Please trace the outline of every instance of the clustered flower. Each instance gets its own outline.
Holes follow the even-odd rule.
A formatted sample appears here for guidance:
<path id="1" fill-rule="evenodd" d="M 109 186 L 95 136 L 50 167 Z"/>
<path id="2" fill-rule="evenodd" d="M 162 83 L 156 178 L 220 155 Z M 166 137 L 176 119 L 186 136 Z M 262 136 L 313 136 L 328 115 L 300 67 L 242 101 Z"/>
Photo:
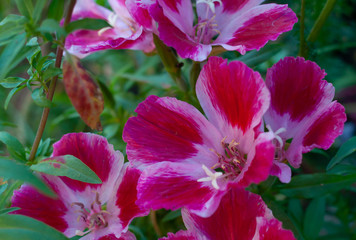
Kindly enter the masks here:
<path id="1" fill-rule="evenodd" d="M 346 116 L 342 105 L 333 100 L 335 88 L 324 79 L 325 73 L 317 64 L 300 57 L 286 57 L 268 69 L 265 82 L 260 74 L 239 61 L 228 62 L 220 57 L 209 57 L 213 47 L 220 46 L 229 51 L 235 50 L 243 54 L 247 51 L 261 48 L 270 40 L 276 40 L 281 33 L 291 30 L 298 18 L 287 5 L 271 4 L 261 4 L 262 0 L 197 0 L 194 4 L 189 0 L 109 0 L 112 11 L 99 5 L 93 0 L 78 0 L 72 19 L 93 18 L 106 20 L 110 26 L 97 30 L 77 30 L 68 36 L 65 46 L 70 53 L 83 57 L 95 51 L 106 49 L 138 49 L 147 52 L 154 51 L 153 34 L 157 35 L 167 45 L 174 48 L 179 56 L 197 61 L 207 60 L 196 82 L 196 94 L 205 115 L 190 104 L 171 97 L 150 96 L 136 107 L 137 116 L 130 118 L 124 127 L 123 138 L 127 145 L 126 151 L 129 162 L 124 164 L 124 156 L 110 145 L 104 137 L 88 133 L 74 133 L 65 135 L 54 146 L 53 157 L 70 154 L 78 158 L 95 172 L 104 183 L 100 184 L 85 183 L 63 177 L 40 175 L 59 197 L 55 200 L 42 194 L 29 185 L 24 185 L 13 194 L 12 206 L 22 208 L 12 213 L 26 215 L 42 221 L 71 237 L 78 235 L 84 240 L 93 239 L 135 239 L 134 235 L 127 230 L 132 218 L 147 215 L 150 209 L 156 210 L 163 208 L 171 210 L 182 209 L 182 217 L 187 230 L 169 234 L 165 239 L 288 239 L 295 239 L 291 231 L 282 228 L 282 223 L 275 218 L 260 196 L 244 190 L 253 183 L 258 184 L 272 175 L 277 176 L 283 184 L 291 181 L 291 167 L 298 168 L 302 163 L 302 154 L 317 148 L 328 149 L 342 131 Z"/>

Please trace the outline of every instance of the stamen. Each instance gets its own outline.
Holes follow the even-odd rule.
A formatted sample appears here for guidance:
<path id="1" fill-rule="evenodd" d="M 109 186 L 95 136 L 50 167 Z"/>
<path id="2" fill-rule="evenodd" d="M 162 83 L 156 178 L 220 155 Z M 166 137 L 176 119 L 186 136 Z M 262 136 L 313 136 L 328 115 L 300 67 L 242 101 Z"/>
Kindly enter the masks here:
<path id="1" fill-rule="evenodd" d="M 285 132 L 287 130 L 284 128 L 280 128 L 275 132 L 274 133 L 270 125 L 268 125 L 266 126 L 269 132 L 273 134 L 274 139 L 276 139 L 279 143 L 279 147 L 282 148 L 283 146 L 283 141 L 282 139 L 278 134 Z"/>
<path id="2" fill-rule="evenodd" d="M 112 29 L 112 27 L 107 27 L 100 29 L 98 32 L 98 36 L 100 36 L 105 32 L 108 30 Z"/>
<path id="3" fill-rule="evenodd" d="M 218 190 L 219 188 L 218 184 L 217 183 L 217 179 L 223 175 L 223 173 L 221 172 L 213 172 L 208 169 L 203 163 L 202 167 L 205 172 L 208 176 L 209 177 L 204 177 L 197 180 L 199 182 L 211 181 L 214 188 Z"/>

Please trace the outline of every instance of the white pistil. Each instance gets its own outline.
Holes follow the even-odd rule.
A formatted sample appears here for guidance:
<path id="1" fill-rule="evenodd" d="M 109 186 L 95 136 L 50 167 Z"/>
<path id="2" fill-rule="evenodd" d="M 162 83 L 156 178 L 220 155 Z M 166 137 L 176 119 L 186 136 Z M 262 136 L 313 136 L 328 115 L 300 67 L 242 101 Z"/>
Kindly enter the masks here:
<path id="1" fill-rule="evenodd" d="M 205 172 L 208 176 L 209 177 L 204 177 L 197 180 L 198 182 L 202 182 L 211 181 L 214 188 L 218 190 L 219 188 L 218 184 L 217 183 L 217 179 L 223 175 L 223 173 L 221 172 L 213 172 L 203 164 L 202 167 Z"/>
<path id="2" fill-rule="evenodd" d="M 215 13 L 215 2 L 218 2 L 221 7 L 223 5 L 221 0 L 198 0 L 197 3 L 197 4 L 202 3 L 206 3 L 209 7 L 211 9 L 212 13 Z"/>
<path id="3" fill-rule="evenodd" d="M 283 146 L 283 141 L 281 137 L 280 138 L 279 134 L 284 132 L 287 130 L 284 128 L 280 128 L 276 131 L 274 133 L 270 125 L 268 125 L 266 126 L 269 132 L 273 134 L 274 139 L 275 139 L 279 142 L 281 149 Z"/>

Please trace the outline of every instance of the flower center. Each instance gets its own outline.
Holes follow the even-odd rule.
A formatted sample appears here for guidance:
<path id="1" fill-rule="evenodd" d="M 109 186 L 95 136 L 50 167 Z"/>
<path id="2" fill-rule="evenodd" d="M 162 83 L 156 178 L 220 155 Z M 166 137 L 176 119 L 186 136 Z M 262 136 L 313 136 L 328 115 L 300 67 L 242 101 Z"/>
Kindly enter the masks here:
<path id="1" fill-rule="evenodd" d="M 78 206 L 80 209 L 77 211 L 81 214 L 78 217 L 78 221 L 82 220 L 86 223 L 87 231 L 83 232 L 84 231 L 78 230 L 76 231 L 76 235 L 82 236 L 92 231 L 100 228 L 104 228 L 108 226 L 108 222 L 106 219 L 108 215 L 110 215 L 111 214 L 104 209 L 106 209 L 106 205 L 102 205 L 102 204 L 99 199 L 99 195 L 96 191 L 96 197 L 93 203 L 91 204 L 89 209 L 85 208 L 84 204 L 79 202 L 75 202 L 70 206 Z"/>
<path id="2" fill-rule="evenodd" d="M 108 20 L 107 21 L 110 26 L 106 27 L 103 28 L 98 31 L 98 36 L 100 36 L 105 32 L 108 30 L 112 29 L 116 27 L 117 23 L 116 23 L 119 18 L 126 26 L 125 28 L 128 28 L 133 34 L 136 30 L 134 24 L 131 19 L 128 19 L 124 17 L 121 17 L 117 14 L 113 12 L 108 16 Z M 120 27 L 122 27 L 121 25 Z"/>
<path id="3" fill-rule="evenodd" d="M 274 144 L 275 148 L 275 155 L 274 159 L 280 162 L 282 162 L 285 158 L 284 143 L 283 139 L 279 136 L 279 134 L 285 132 L 286 130 L 285 128 L 281 128 L 274 132 L 273 131 L 270 125 L 267 125 L 266 128 L 268 129 L 269 133 L 271 133 L 273 134 L 273 138 L 272 143 Z"/>

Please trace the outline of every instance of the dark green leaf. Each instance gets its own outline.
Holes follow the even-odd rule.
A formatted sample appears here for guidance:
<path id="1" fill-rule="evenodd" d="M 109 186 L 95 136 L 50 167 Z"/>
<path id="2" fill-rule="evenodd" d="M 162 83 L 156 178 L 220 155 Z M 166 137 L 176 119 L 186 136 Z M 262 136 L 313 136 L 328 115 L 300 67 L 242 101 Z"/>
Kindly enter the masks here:
<path id="1" fill-rule="evenodd" d="M 5 110 L 7 110 L 8 106 L 9 103 L 12 97 L 19 91 L 26 87 L 27 86 L 23 85 L 12 89 L 9 93 L 5 101 L 4 106 Z"/>
<path id="2" fill-rule="evenodd" d="M 340 175 L 319 173 L 318 174 L 314 174 L 300 175 L 293 177 L 291 182 L 288 184 L 280 185 L 279 188 L 282 193 L 290 197 L 303 198 L 313 198 L 322 196 L 331 193 L 335 192 L 348 187 L 353 183 L 356 182 L 356 174 L 348 175 L 344 176 Z"/>
<path id="3" fill-rule="evenodd" d="M 167 214 L 162 218 L 162 222 L 165 222 L 173 220 L 181 216 L 181 210 L 175 210 L 177 211 L 172 211 Z"/>
<path id="4" fill-rule="evenodd" d="M 43 9 L 47 1 L 45 0 L 36 0 L 36 2 L 33 13 L 32 17 L 34 21 L 34 23 L 36 23 L 40 20 Z"/>
<path id="5" fill-rule="evenodd" d="M 356 137 L 352 137 L 342 145 L 336 154 L 330 161 L 327 167 L 327 170 L 329 170 L 335 166 L 336 164 L 340 163 L 343 159 L 351 154 L 356 151 Z"/>
<path id="6" fill-rule="evenodd" d="M 36 88 L 38 89 L 34 89 L 31 95 L 32 97 L 32 98 L 37 105 L 41 107 L 50 107 L 52 103 L 51 101 L 47 99 L 46 94 L 44 92 L 43 88 Z"/>
<path id="7" fill-rule="evenodd" d="M 110 108 L 115 109 L 115 100 L 112 94 L 108 88 L 105 83 L 98 79 L 97 80 L 99 81 L 97 81 L 102 92 L 104 97 L 104 101 Z"/>
<path id="8" fill-rule="evenodd" d="M 9 204 L 10 200 L 13 195 L 13 191 L 19 188 L 23 182 L 19 181 L 14 181 L 16 182 L 12 182 L 0 196 L 0 208 L 4 208 L 9 206 Z"/>
<path id="9" fill-rule="evenodd" d="M 71 155 L 65 155 L 63 156 L 54 157 L 43 160 L 36 164 L 31 166 L 31 169 L 36 171 L 45 173 L 50 175 L 59 176 L 65 176 L 79 181 L 97 184 L 103 183 L 102 182 L 99 177 L 86 165 L 79 159 Z"/>
<path id="10" fill-rule="evenodd" d="M 326 201 L 325 198 L 316 198 L 311 201 L 306 211 L 304 219 L 303 231 L 306 238 L 312 240 L 317 238 L 322 227 L 324 222 L 324 218 L 326 205 Z"/>
<path id="11" fill-rule="evenodd" d="M 39 29 L 37 29 L 41 32 L 48 33 L 56 33 L 58 37 L 65 36 L 66 32 L 65 31 L 59 24 L 56 20 L 52 19 L 47 19 L 43 21 Z"/>
<path id="12" fill-rule="evenodd" d="M 62 19 L 64 8 L 64 2 L 66 1 L 60 0 L 52 0 L 50 6 L 49 4 L 48 14 L 48 18 L 58 20 L 56 21 L 60 21 Z"/>
<path id="13" fill-rule="evenodd" d="M 328 171 L 326 171 L 330 174 L 346 175 L 347 174 L 356 174 L 356 166 L 351 165 L 347 164 L 338 164 L 332 168 Z"/>
<path id="14" fill-rule="evenodd" d="M 34 9 L 32 2 L 33 1 L 25 0 L 15 0 L 18 9 L 21 14 L 30 19 Z"/>
<path id="15" fill-rule="evenodd" d="M 0 209 L 0 215 L 1 215 L 11 212 L 21 209 L 17 207 L 9 207 L 11 208 Z"/>
<path id="16" fill-rule="evenodd" d="M 24 33 L 17 36 L 12 40 L 10 44 L 7 45 L 0 56 L 0 79 L 3 79 L 8 73 L 11 69 L 9 67 L 16 56 L 20 51 L 25 44 L 26 40 L 26 34 Z"/>
<path id="17" fill-rule="evenodd" d="M 19 77 L 10 77 L 2 80 L 0 80 L 0 85 L 6 88 L 14 88 L 18 86 L 25 81 L 27 80 Z"/>
<path id="18" fill-rule="evenodd" d="M 6 146 L 9 153 L 14 159 L 22 161 L 26 161 L 26 156 L 25 151 L 22 145 L 17 139 L 6 132 L 0 132 L 0 141 L 4 143 Z"/>
<path id="19" fill-rule="evenodd" d="M 0 158 L 0 176 L 12 179 L 19 180 L 26 182 L 32 185 L 45 194 L 51 196 L 55 196 L 55 195 L 51 189 L 36 176 L 32 173 L 26 165 L 20 164 L 10 160 L 4 158 Z"/>
<path id="20" fill-rule="evenodd" d="M 36 157 L 39 156 L 46 156 L 48 153 L 50 149 L 51 141 L 51 140 L 52 139 L 48 138 L 44 141 L 41 140 L 40 144 L 37 150 Z"/>
<path id="21" fill-rule="evenodd" d="M 54 68 L 53 66 L 53 68 L 49 68 L 46 70 L 45 71 L 42 76 L 43 80 L 46 81 L 46 80 L 51 78 L 62 73 L 62 70 L 58 68 Z"/>
<path id="22" fill-rule="evenodd" d="M 13 38 L 19 34 L 24 31 L 25 28 L 26 18 L 22 16 L 16 15 L 8 15 L 7 17 L 0 22 L 0 46 L 9 43 L 12 39 Z"/>
<path id="23" fill-rule="evenodd" d="M 69 33 L 79 29 L 80 29 L 98 30 L 106 27 L 110 27 L 110 26 L 106 21 L 102 19 L 85 18 L 75 21 L 71 22 L 67 25 L 65 29 L 66 29 L 67 33 Z"/>
<path id="24" fill-rule="evenodd" d="M 69 240 L 60 232 L 42 222 L 26 216 L 20 215 L 2 215 L 0 218 L 0 240 L 20 240 L 18 239 L 26 240 Z"/>

